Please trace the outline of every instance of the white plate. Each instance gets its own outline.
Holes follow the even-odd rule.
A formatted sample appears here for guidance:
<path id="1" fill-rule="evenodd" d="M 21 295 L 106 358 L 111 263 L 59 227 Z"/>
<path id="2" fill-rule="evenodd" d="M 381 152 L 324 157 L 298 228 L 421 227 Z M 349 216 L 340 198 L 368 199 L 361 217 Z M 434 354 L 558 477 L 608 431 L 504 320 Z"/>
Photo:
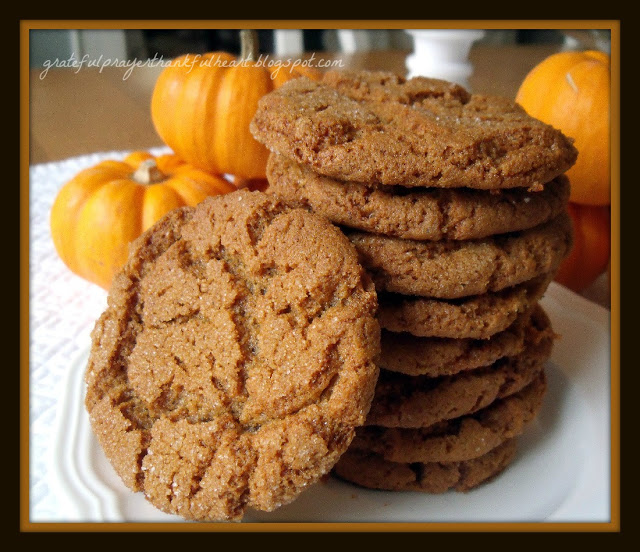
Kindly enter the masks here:
<path id="1" fill-rule="evenodd" d="M 252 512 L 245 516 L 245 522 L 422 522 L 610 522 L 610 316 L 608 311 L 553 283 L 542 302 L 553 323 L 554 330 L 560 335 L 547 366 L 549 388 L 541 414 L 520 439 L 517 458 L 505 472 L 491 482 L 467 493 L 448 493 L 436 495 L 365 490 L 332 478 L 306 491 L 294 502 L 272 513 Z M 51 465 L 51 481 L 61 505 L 60 517 L 66 521 L 99 522 L 183 522 L 181 518 L 162 513 L 146 502 L 141 493 L 133 494 L 121 483 L 92 435 L 83 403 L 84 393 L 83 373 L 88 351 L 73 364 L 59 409 Z"/>

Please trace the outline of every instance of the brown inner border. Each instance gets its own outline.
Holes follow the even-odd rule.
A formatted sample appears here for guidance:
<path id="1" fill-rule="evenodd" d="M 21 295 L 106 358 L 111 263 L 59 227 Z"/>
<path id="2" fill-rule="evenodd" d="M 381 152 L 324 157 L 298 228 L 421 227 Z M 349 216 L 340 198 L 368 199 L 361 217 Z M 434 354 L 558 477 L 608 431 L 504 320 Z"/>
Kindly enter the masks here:
<path id="1" fill-rule="evenodd" d="M 309 531 L 350 532 L 424 531 L 433 532 L 455 531 L 460 532 L 620 532 L 620 20 L 432 20 L 356 20 L 233 20 L 211 21 L 186 20 L 178 21 L 156 20 L 133 21 L 107 20 L 20 20 L 20 285 L 20 530 L 24 532 L 86 532 L 90 531 L 129 532 L 149 531 L 158 532 L 203 532 L 208 531 L 231 532 L 305 532 Z M 131 523 L 113 524 L 91 523 L 31 523 L 29 517 L 29 29 L 72 29 L 76 28 L 95 29 L 173 29 L 196 28 L 224 29 L 231 28 L 305 28 L 312 29 L 327 28 L 394 29 L 417 28 L 524 29 L 609 29 L 611 33 L 611 76 L 612 94 L 611 117 L 611 239 L 611 511 L 610 523 L 322 523 L 264 523 L 221 524 Z"/>

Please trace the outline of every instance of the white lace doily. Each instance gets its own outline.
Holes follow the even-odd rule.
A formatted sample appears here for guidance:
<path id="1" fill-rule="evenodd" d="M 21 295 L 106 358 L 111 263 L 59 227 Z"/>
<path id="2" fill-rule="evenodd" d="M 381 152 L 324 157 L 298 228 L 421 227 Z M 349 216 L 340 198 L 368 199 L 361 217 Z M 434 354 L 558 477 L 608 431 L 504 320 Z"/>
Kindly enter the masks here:
<path id="1" fill-rule="evenodd" d="M 71 363 L 81 351 L 86 349 L 90 341 L 90 333 L 96 320 L 106 306 L 106 292 L 72 273 L 59 258 L 52 242 L 49 220 L 51 207 L 60 188 L 80 171 L 106 159 L 121 159 L 129 152 L 104 152 L 71 158 L 63 161 L 30 166 L 29 176 L 29 360 L 30 494 L 30 522 L 59 520 L 60 514 L 56 499 L 47 482 L 47 465 L 50 448 L 50 440 L 58 406 L 57 398 L 61 395 L 61 386 L 67 381 L 66 376 Z M 149 149 L 152 154 L 165 153 L 167 149 Z"/>

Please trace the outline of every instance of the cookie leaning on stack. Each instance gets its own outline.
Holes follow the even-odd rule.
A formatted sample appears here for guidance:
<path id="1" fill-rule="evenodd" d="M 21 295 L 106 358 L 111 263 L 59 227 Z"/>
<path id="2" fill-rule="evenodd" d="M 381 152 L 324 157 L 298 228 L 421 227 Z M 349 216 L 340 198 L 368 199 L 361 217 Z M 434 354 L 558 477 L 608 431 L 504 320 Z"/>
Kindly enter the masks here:
<path id="1" fill-rule="evenodd" d="M 378 377 L 379 326 L 375 318 L 377 302 L 372 282 L 359 263 L 354 248 L 344 235 L 324 218 L 286 204 L 261 192 L 238 191 L 206 200 L 194 208 L 175 209 L 134 242 L 127 264 L 114 280 L 106 309 L 95 326 L 86 376 L 86 404 L 94 434 L 119 476 L 132 491 L 142 491 L 150 502 L 163 511 L 199 521 L 241 520 L 248 508 L 270 511 L 288 502 L 331 470 L 365 421 Z"/>
<path id="2" fill-rule="evenodd" d="M 382 327 L 381 374 L 367 423 L 335 467 L 336 475 L 365 487 L 440 492 L 450 488 L 466 491 L 498 473 L 515 457 L 515 438 L 539 411 L 546 386 L 543 367 L 551 352 L 553 337 L 551 325 L 538 303 L 571 246 L 571 229 L 566 210 L 570 186 L 564 174 L 575 161 L 578 152 L 562 133 L 528 116 L 520 107 L 505 99 L 471 94 L 456 84 L 425 78 L 404 79 L 389 73 L 329 72 L 320 83 L 300 78 L 263 98 L 251 125 L 254 136 L 272 151 L 268 165 L 269 193 L 297 202 L 339 224 L 358 250 L 360 260 L 371 274 L 379 295 L 378 319 Z"/>

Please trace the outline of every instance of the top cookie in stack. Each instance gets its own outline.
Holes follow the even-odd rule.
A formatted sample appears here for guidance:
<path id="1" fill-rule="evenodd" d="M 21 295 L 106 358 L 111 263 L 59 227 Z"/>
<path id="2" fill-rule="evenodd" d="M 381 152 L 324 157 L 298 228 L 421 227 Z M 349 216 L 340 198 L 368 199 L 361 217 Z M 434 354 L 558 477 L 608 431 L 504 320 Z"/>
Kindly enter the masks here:
<path id="1" fill-rule="evenodd" d="M 454 428 L 480 423 L 476 419 L 491 419 L 501 427 L 521 427 L 537 413 L 544 386 L 543 364 L 551 353 L 552 329 L 538 303 L 571 246 L 571 227 L 566 211 L 570 185 L 564 174 L 578 157 L 570 139 L 557 130 L 527 115 L 523 109 L 508 99 L 471 94 L 457 84 L 421 77 L 406 80 L 394 74 L 366 72 L 330 72 L 319 83 L 297 78 L 263 98 L 251 126 L 254 136 L 272 151 L 268 166 L 269 192 L 303 204 L 341 226 L 356 247 L 379 292 L 378 319 L 382 328 L 381 377 L 368 421 L 370 428 L 360 431 L 359 447 L 338 464 L 338 473 L 349 480 L 372 487 L 440 491 L 452 487 L 466 491 L 502 469 L 513 456 L 513 430 L 492 441 L 493 449 L 471 447 L 471 438 L 460 439 L 456 449 L 436 466 L 429 464 L 435 456 L 425 435 L 454 438 Z M 412 463 L 425 461 L 419 473 L 399 463 L 396 447 L 415 452 Z M 382 452 L 364 444 L 387 439 L 397 444 Z M 519 393 L 538 398 L 534 410 L 517 397 Z M 505 366 L 516 366 L 517 375 L 504 376 Z M 476 472 L 474 479 L 461 481 L 458 474 Z M 442 461 L 475 462 L 471 465 L 443 465 Z M 388 436 L 389 431 L 402 431 L 403 439 Z M 429 407 L 430 398 L 437 397 L 438 409 Z M 474 449 L 479 456 L 454 453 Z M 520 414 L 514 414 L 513 404 L 521 405 Z M 500 406 L 507 399 L 513 407 Z M 491 393 L 483 382 L 491 381 Z"/>
<path id="2" fill-rule="evenodd" d="M 272 151 L 298 162 L 320 174 L 346 181 L 415 187 L 498 189 L 539 186 L 562 174 L 575 162 L 577 154 L 570 140 L 553 128 L 528 116 L 521 108 L 506 99 L 470 94 L 458 85 L 435 79 L 415 78 L 407 80 L 389 73 L 369 73 L 329 72 L 320 83 L 302 79 L 291 81 L 263 99 L 251 126 L 254 136 Z"/>

